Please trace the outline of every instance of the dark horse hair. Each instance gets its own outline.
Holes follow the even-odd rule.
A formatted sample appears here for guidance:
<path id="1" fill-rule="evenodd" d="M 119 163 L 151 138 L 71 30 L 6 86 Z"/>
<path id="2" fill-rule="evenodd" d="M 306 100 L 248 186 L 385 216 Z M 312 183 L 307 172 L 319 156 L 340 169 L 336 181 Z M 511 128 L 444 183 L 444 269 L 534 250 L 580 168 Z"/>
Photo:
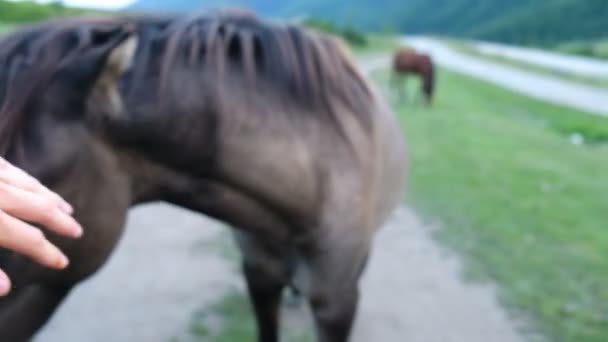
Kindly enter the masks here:
<path id="1" fill-rule="evenodd" d="M 43 25 L 32 27 L 7 36 L 0 40 L 0 155 L 8 154 L 11 146 L 17 144 L 20 128 L 27 123 L 28 106 L 35 97 L 39 95 L 45 89 L 60 65 L 68 60 L 70 53 L 74 53 L 79 42 L 77 33 L 62 26 L 50 26 Z"/>
<path id="2" fill-rule="evenodd" d="M 29 26 L 0 40 L 0 154 L 47 185 L 75 207 L 74 215 L 85 231 L 82 239 L 71 242 L 49 233 L 48 237 L 72 260 L 66 271 L 54 272 L 0 248 L 0 268 L 8 273 L 16 288 L 9 297 L 0 298 L 0 341 L 26 341 L 42 327 L 72 288 L 102 267 L 119 241 L 130 207 L 143 203 L 163 201 L 218 219 L 232 227 L 243 257 L 243 271 L 251 297 L 260 341 L 276 342 L 281 292 L 287 285 L 298 289 L 310 302 L 320 342 L 345 342 L 350 334 L 359 298 L 358 283 L 372 247 L 372 238 L 401 200 L 406 171 L 404 136 L 392 110 L 359 72 L 344 43 L 337 38 L 295 25 L 260 19 L 247 12 L 230 10 L 172 16 L 131 16 L 75 18 Z"/>
<path id="3" fill-rule="evenodd" d="M 82 21 L 76 20 L 67 20 L 28 26 L 24 29 L 0 38 L 0 155 L 13 155 L 23 142 L 22 129 L 31 119 L 30 115 L 36 110 L 37 100 L 49 86 L 58 71 L 74 62 L 85 48 L 102 43 L 111 37 L 115 32 L 121 28 L 110 20 L 88 18 Z M 89 26 L 83 24 L 88 22 Z M 77 84 L 78 80 L 73 80 Z"/>
<path id="4" fill-rule="evenodd" d="M 68 19 L 31 26 L 0 40 L 0 155 L 10 154 L 11 148 L 19 145 L 21 128 L 28 120 L 28 108 L 46 87 L 58 69 L 72 60 L 83 47 L 95 40 L 104 39 L 103 32 L 133 24 L 138 34 L 138 51 L 133 68 L 123 85 L 127 94 L 141 86 L 140 81 L 150 79 L 150 74 L 158 75 L 157 95 L 162 92 L 175 68 L 181 66 L 198 67 L 203 78 L 213 75 L 220 85 L 228 74 L 241 78 L 247 89 L 254 90 L 262 83 L 316 113 L 325 113 L 337 126 L 333 101 L 337 98 L 355 113 L 359 114 L 358 118 L 366 128 L 370 122 L 363 105 L 371 96 L 370 90 L 346 53 L 346 48 L 336 38 L 307 31 L 295 25 L 271 24 L 245 12 L 215 11 L 210 13 L 192 15 L 186 20 L 172 16 L 144 17 L 99 17 Z M 102 27 L 103 31 L 92 34 L 90 29 Z M 219 92 L 214 96 L 223 98 Z"/>
<path id="5" fill-rule="evenodd" d="M 241 69 L 238 74 L 245 77 L 246 84 L 254 88 L 258 86 L 255 82 L 258 76 L 274 87 L 292 100 L 299 100 L 306 104 L 321 106 L 330 106 L 330 95 L 339 94 L 345 102 L 354 108 L 359 97 L 370 93 L 366 83 L 345 55 L 345 48 L 340 46 L 337 40 L 324 35 L 313 34 L 297 26 L 264 23 L 246 12 L 236 16 L 231 12 L 217 11 L 215 16 L 204 16 L 196 15 L 173 26 L 167 32 L 167 48 L 162 61 L 163 81 L 177 64 L 184 63 L 192 65 L 199 65 L 212 72 L 221 80 L 229 67 L 236 67 Z M 142 56 L 143 61 L 150 60 L 151 55 Z"/>

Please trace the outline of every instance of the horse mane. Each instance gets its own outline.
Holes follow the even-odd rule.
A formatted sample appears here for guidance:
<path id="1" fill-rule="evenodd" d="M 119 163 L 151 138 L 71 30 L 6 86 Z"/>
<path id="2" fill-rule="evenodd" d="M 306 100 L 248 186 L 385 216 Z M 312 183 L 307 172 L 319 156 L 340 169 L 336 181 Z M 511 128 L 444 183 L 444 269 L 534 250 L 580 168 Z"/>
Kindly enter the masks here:
<path id="1" fill-rule="evenodd" d="M 370 125 L 369 105 L 372 94 L 367 83 L 358 71 L 348 53 L 344 43 L 335 37 L 293 25 L 259 18 L 249 11 L 237 9 L 203 12 L 171 19 L 141 17 L 140 48 L 133 71 L 133 81 L 128 88 L 135 88 L 139 86 L 138 80 L 148 80 L 151 73 L 159 72 L 157 89 L 161 92 L 171 85 L 172 72 L 180 68 L 186 68 L 201 77 L 214 77 L 218 97 L 222 96 L 220 90 L 230 77 L 235 77 L 248 95 L 264 87 L 270 87 L 278 97 L 311 109 L 320 115 L 327 113 L 334 122 L 337 114 L 336 101 L 350 110 L 366 127 Z"/>
<path id="2" fill-rule="evenodd" d="M 58 20 L 29 26 L 0 38 L 0 155 L 7 156 L 17 146 L 22 144 L 22 131 L 28 120 L 28 109 L 36 104 L 36 99 L 49 84 L 59 68 L 89 43 L 90 38 L 86 31 L 96 27 L 135 24 L 138 29 L 139 44 L 128 88 L 133 89 L 150 74 L 158 74 L 158 92 L 167 86 L 173 70 L 184 66 L 200 68 L 202 78 L 214 74 L 220 84 L 228 73 L 241 77 L 248 92 L 255 92 L 262 82 L 294 103 L 309 107 L 313 113 L 325 113 L 338 125 L 336 101 L 350 110 L 367 129 L 371 124 L 369 106 L 372 92 L 347 52 L 343 42 L 334 37 L 294 25 L 277 23 L 261 19 L 247 11 L 235 9 L 197 13 L 189 16 L 150 16 L 80 17 Z"/>
<path id="3" fill-rule="evenodd" d="M 50 83 L 59 69 L 77 55 L 82 48 L 91 43 L 92 36 L 87 34 L 89 29 L 101 25 L 114 25 L 110 18 L 86 18 L 88 19 L 54 21 L 26 26 L 20 30 L 0 37 L 0 155 L 5 156 L 15 153 L 23 144 L 22 140 L 23 128 L 31 118 L 28 115 L 35 106 L 40 104 L 36 101 Z"/>

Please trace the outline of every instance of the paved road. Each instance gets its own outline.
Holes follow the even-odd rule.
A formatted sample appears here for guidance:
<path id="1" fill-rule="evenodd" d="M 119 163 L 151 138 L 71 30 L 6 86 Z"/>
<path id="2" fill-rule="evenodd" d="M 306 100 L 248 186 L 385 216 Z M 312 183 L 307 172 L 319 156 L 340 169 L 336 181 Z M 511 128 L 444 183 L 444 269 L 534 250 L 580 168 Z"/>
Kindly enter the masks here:
<path id="1" fill-rule="evenodd" d="M 467 74 L 471 76 L 491 82 L 506 88 L 544 101 L 567 106 L 599 115 L 608 115 L 608 90 L 577 84 L 548 76 L 534 74 L 520 70 L 516 68 L 485 61 L 459 52 L 436 40 L 419 37 L 410 37 L 402 41 L 417 49 L 431 53 L 435 61 L 446 68 Z"/>
<path id="2" fill-rule="evenodd" d="M 590 58 L 555 53 L 543 50 L 486 42 L 471 42 L 480 52 L 487 54 L 501 56 L 511 59 L 547 67 L 562 72 L 583 75 L 588 77 L 601 78 L 608 78 L 608 61 Z"/>
<path id="3" fill-rule="evenodd" d="M 164 342 L 187 331 L 189 319 L 194 311 L 215 302 L 228 288 L 242 281 L 232 264 L 219 255 L 213 245 L 221 243 L 223 231 L 221 225 L 185 211 L 163 205 L 152 205 L 135 210 L 130 217 L 129 224 L 121 245 L 110 262 L 101 272 L 75 291 L 46 328 L 37 338 L 35 342 L 140 342 Z M 463 281 L 460 259 L 439 245 L 431 236 L 436 228 L 425 224 L 409 208 L 400 208 L 376 237 L 374 251 L 362 282 L 362 302 L 354 333 L 353 342 L 381 341 L 386 342 L 523 342 L 514 322 L 509 319 L 497 301 L 494 287 L 490 284 L 471 284 Z M 364 60 L 361 65 L 365 72 L 386 65 L 388 56 Z"/>

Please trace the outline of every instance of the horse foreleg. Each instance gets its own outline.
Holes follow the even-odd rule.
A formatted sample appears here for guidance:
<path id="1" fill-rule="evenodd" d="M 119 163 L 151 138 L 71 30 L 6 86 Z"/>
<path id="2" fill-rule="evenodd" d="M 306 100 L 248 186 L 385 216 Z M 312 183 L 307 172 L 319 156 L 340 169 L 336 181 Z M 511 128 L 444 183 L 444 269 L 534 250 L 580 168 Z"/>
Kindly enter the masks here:
<path id="1" fill-rule="evenodd" d="M 416 104 L 420 106 L 424 106 L 427 101 L 426 86 L 425 81 L 421 82 L 421 88 L 416 100 Z"/>
<path id="2" fill-rule="evenodd" d="M 392 97 L 398 99 L 396 100 L 400 101 L 402 95 L 401 94 L 403 90 L 402 87 L 402 76 L 396 72 L 392 72 L 390 76 L 389 83 L 389 89 L 390 89 L 392 93 Z"/>
<path id="3" fill-rule="evenodd" d="M 253 306 L 258 328 L 258 342 L 279 342 L 279 323 L 281 296 L 283 288 L 283 283 L 266 273 L 263 267 L 250 264 L 245 261 L 243 267 L 251 302 Z"/>
<path id="4" fill-rule="evenodd" d="M 344 240 L 329 244 L 317 250 L 324 251 L 309 259 L 312 276 L 312 287 L 309 295 L 309 299 L 315 320 L 319 342 L 345 342 L 349 340 L 350 335 L 355 318 L 359 300 L 358 282 L 366 263 L 369 249 L 369 242 L 356 243 L 348 242 Z"/>
<path id="5" fill-rule="evenodd" d="M 388 84 L 388 94 L 393 98 L 396 90 L 396 84 L 397 84 L 396 80 L 397 76 L 395 72 L 391 72 L 389 77 Z"/>
<path id="6" fill-rule="evenodd" d="M 285 285 L 284 272 L 284 268 L 281 260 L 281 256 L 269 250 L 254 238 L 246 235 L 240 235 L 238 240 L 243 256 L 243 269 L 251 302 L 253 307 L 257 323 L 258 331 L 258 342 L 279 342 L 279 331 L 280 309 L 282 294 Z"/>
<path id="7" fill-rule="evenodd" d="M 400 90 L 399 103 L 403 103 L 407 102 L 407 75 L 404 75 L 402 78 L 402 83 L 400 86 Z"/>
<path id="8" fill-rule="evenodd" d="M 393 76 L 392 83 L 393 83 L 392 87 L 396 98 L 399 104 L 403 103 L 407 101 L 407 75 L 394 73 Z"/>

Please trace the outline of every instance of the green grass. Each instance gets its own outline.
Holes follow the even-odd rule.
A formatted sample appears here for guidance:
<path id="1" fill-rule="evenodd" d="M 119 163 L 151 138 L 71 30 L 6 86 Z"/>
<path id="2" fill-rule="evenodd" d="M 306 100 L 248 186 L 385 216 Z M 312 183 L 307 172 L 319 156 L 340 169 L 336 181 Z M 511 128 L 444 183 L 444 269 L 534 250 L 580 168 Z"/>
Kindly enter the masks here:
<path id="1" fill-rule="evenodd" d="M 254 321 L 249 309 L 250 305 L 243 292 L 235 290 L 212 307 L 200 310 L 193 315 L 191 326 L 191 333 L 193 338 L 200 341 L 214 341 L 221 342 L 244 341 L 251 340 L 256 333 Z"/>
<path id="2" fill-rule="evenodd" d="M 514 316 L 528 318 L 534 328 L 554 341 L 589 342 L 605 342 L 608 335 L 608 233 L 604 216 L 608 209 L 608 149 L 603 145 L 573 146 L 563 133 L 575 126 L 605 135 L 608 130 L 608 120 L 556 106 L 546 104 L 452 72 L 440 70 L 438 77 L 438 92 L 436 104 L 430 109 L 420 105 L 401 104 L 396 107 L 410 146 L 411 169 L 408 201 L 425 217 L 441 221 L 443 227 L 438 237 L 465 256 L 470 272 L 478 278 L 496 281 L 499 285 L 501 301 L 509 307 Z M 378 76 L 385 85 L 387 73 Z"/>
<path id="3" fill-rule="evenodd" d="M 539 65 L 516 60 L 505 57 L 487 54 L 483 53 L 466 43 L 452 40 L 447 43 L 453 48 L 464 53 L 484 60 L 518 68 L 530 72 L 556 77 L 564 80 L 593 86 L 597 87 L 608 88 L 608 78 L 598 78 L 575 74 L 576 73 L 568 73 Z"/>
<path id="4" fill-rule="evenodd" d="M 211 307 L 200 310 L 193 315 L 189 341 L 214 342 L 253 341 L 257 331 L 253 314 L 250 308 L 250 303 L 244 290 L 235 289 Z M 314 335 L 312 322 L 307 311 L 284 308 L 281 320 L 281 334 L 283 342 L 314 342 Z"/>
<path id="5" fill-rule="evenodd" d="M 225 295 L 217 300 L 213 305 L 202 308 L 192 314 L 189 331 L 174 339 L 176 341 L 205 342 L 253 341 L 257 332 L 253 312 L 246 291 L 243 286 L 230 289 Z M 289 303 L 294 301 L 285 293 L 284 305 L 281 320 L 281 334 L 283 342 L 313 342 L 312 317 L 306 309 L 304 301 L 302 307 L 289 307 Z M 213 240 L 203 240 L 193 245 L 192 252 L 206 255 L 210 253 L 219 255 L 230 263 L 232 267 L 232 271 L 240 277 L 241 270 L 240 265 L 241 255 L 234 241 L 232 234 L 225 233 Z"/>
<path id="6" fill-rule="evenodd" d="M 367 35 L 367 44 L 364 46 L 350 46 L 353 50 L 359 57 L 363 57 L 367 54 L 372 54 L 392 52 L 399 47 L 399 43 L 396 37 L 389 35 Z"/>
<path id="7" fill-rule="evenodd" d="M 608 59 L 608 38 L 590 41 L 573 41 L 560 44 L 553 48 L 557 51 L 564 53 L 572 54 L 595 58 Z"/>

